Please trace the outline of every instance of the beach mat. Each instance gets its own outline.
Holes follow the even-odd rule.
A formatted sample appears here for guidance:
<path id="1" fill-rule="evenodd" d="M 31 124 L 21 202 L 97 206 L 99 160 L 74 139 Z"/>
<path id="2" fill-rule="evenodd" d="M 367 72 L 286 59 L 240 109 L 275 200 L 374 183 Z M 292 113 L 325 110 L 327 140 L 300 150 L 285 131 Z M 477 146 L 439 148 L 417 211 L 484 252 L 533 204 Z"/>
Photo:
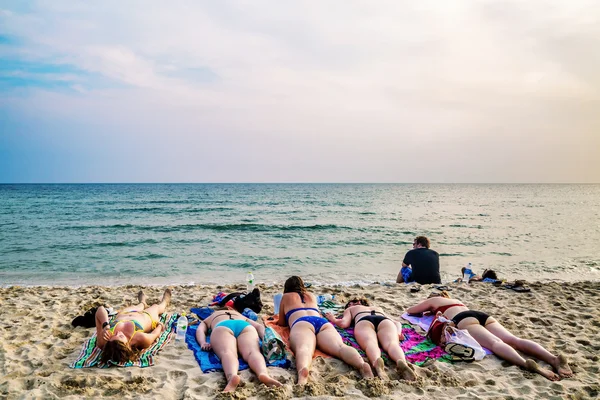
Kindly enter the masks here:
<path id="1" fill-rule="evenodd" d="M 186 343 L 188 347 L 193 353 L 195 358 L 199 365 L 201 370 L 205 373 L 217 371 L 223 371 L 223 367 L 217 355 L 212 351 L 203 351 L 196 339 L 196 332 L 199 326 L 199 325 L 188 326 L 186 334 Z M 278 360 L 270 363 L 268 361 L 266 366 L 271 367 L 290 368 L 291 364 L 290 360 L 286 358 L 285 360 Z M 248 364 L 240 357 L 238 357 L 239 365 L 239 371 L 244 370 L 249 368 Z M 210 336 L 206 338 L 208 343 L 210 343 Z"/>
<path id="2" fill-rule="evenodd" d="M 429 339 L 421 335 L 413 328 L 408 324 L 402 324 L 402 333 L 405 339 L 400 344 L 404 352 L 407 361 L 420 367 L 431 360 L 435 360 L 445 362 L 450 362 L 453 358 L 440 347 L 435 344 Z M 366 357 L 366 353 L 359 346 L 354 336 L 354 329 L 350 328 L 344 329 L 336 327 L 342 338 L 345 344 L 354 347 L 362 357 Z M 386 363 L 390 363 L 388 355 L 382 349 L 382 357 Z"/>
<path id="3" fill-rule="evenodd" d="M 405 354 L 407 361 L 413 364 L 420 366 L 426 363 L 430 360 L 436 360 L 444 362 L 450 362 L 453 357 L 448 354 L 440 347 L 427 338 L 421 335 L 417 332 L 408 324 L 402 324 L 402 333 L 405 339 L 400 344 Z M 353 347 L 358 350 L 361 356 L 366 357 L 366 353 L 359 346 L 354 336 L 354 327 L 344 329 L 336 327 L 342 338 L 345 344 Z M 331 301 L 326 301 L 319 305 L 319 310 L 324 314 L 331 311 L 334 315 L 339 316 L 344 313 L 344 307 Z M 382 357 L 386 363 L 389 363 L 388 355 L 382 349 Z"/>
<path id="4" fill-rule="evenodd" d="M 160 322 L 165 325 L 165 330 L 153 344 L 141 354 L 138 360 L 118 364 L 110 362 L 108 365 L 100 363 L 101 349 L 96 347 L 96 331 L 84 344 L 78 358 L 68 367 L 76 369 L 94 367 L 106 368 L 112 365 L 123 367 L 129 367 L 133 366 L 142 367 L 148 367 L 154 365 L 155 361 L 154 358 L 159 351 L 172 339 L 175 334 L 175 327 L 177 319 L 180 315 L 176 314 L 169 315 L 164 312 L 160 317 Z"/>

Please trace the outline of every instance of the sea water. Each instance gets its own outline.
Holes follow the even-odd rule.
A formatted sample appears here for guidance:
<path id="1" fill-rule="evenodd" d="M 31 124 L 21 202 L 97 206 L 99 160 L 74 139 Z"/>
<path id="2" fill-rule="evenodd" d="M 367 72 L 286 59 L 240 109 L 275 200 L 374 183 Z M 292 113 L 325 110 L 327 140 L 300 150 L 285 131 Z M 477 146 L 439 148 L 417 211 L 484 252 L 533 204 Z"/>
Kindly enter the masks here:
<path id="1" fill-rule="evenodd" d="M 470 261 L 478 274 L 491 267 L 503 278 L 537 280 L 600 280 L 600 185 L 316 184 L 94 184 L 10 185 L 0 185 L 0 285 L 81 285 L 243 283 L 248 271 L 253 271 L 257 283 L 281 282 L 294 273 L 313 283 L 342 284 L 395 281 L 405 252 L 410 250 L 415 236 L 426 235 L 440 255 L 442 280 L 447 281 L 460 277 L 460 268 Z"/>

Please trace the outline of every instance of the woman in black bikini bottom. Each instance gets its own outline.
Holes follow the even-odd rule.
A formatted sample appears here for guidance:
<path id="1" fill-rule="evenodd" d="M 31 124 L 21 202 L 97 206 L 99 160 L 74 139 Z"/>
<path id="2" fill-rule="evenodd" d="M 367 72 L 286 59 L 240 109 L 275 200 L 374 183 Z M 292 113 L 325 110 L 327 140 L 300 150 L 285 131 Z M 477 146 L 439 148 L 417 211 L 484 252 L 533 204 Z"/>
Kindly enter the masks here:
<path id="1" fill-rule="evenodd" d="M 386 351 L 391 359 L 396 363 L 396 368 L 400 379 L 415 381 L 416 377 L 414 370 L 407 364 L 403 350 L 400 346 L 399 339 L 401 328 L 400 324 L 387 317 L 378 307 L 369 307 L 368 301 L 363 298 L 356 298 L 347 303 L 342 319 L 336 319 L 330 312 L 325 317 L 333 324 L 341 328 L 347 328 L 354 324 L 354 335 L 359 345 L 366 353 L 371 364 L 382 379 L 388 378 L 385 372 L 380 346 Z"/>
<path id="2" fill-rule="evenodd" d="M 467 330 L 480 345 L 488 349 L 501 358 L 530 371 L 535 372 L 553 381 L 572 376 L 572 372 L 565 357 L 561 355 L 555 356 L 539 344 L 531 340 L 521 338 L 514 335 L 507 330 L 494 318 L 483 312 L 470 310 L 458 300 L 441 297 L 432 297 L 406 310 L 410 314 L 418 314 L 429 313 L 437 316 L 429 329 L 428 335 L 436 344 L 443 344 L 445 337 L 444 333 L 446 324 L 451 323 L 459 329 Z M 519 354 L 517 350 L 523 353 L 534 357 L 551 365 L 556 372 L 540 367 L 533 359 L 526 359 Z M 441 322 L 436 318 L 440 315 L 453 322 Z"/>

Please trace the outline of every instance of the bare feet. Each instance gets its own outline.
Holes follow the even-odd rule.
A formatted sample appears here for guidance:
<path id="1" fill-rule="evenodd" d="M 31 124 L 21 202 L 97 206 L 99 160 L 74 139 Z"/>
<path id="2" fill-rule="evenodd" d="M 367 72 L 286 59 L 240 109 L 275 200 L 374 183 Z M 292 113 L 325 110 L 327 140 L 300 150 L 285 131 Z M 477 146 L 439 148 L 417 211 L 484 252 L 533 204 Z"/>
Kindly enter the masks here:
<path id="1" fill-rule="evenodd" d="M 147 300 L 147 296 L 145 294 L 141 289 L 138 293 L 138 302 L 142 304 L 147 308 L 148 306 L 146 300 Z"/>
<path id="2" fill-rule="evenodd" d="M 370 366 L 367 362 L 363 362 L 363 364 L 360 370 L 360 372 L 363 378 L 374 378 L 374 376 L 372 370 Z"/>
<path id="3" fill-rule="evenodd" d="M 305 367 L 298 371 L 298 385 L 303 386 L 301 385 L 306 385 L 308 382 L 309 372 L 308 368 Z"/>
<path id="4" fill-rule="evenodd" d="M 541 368 L 536 362 L 530 359 L 526 360 L 525 368 L 530 371 L 533 372 L 537 373 L 552 381 L 557 381 L 560 379 L 558 375 L 553 372 L 552 371 Z"/>
<path id="5" fill-rule="evenodd" d="M 267 386 L 272 387 L 272 386 L 281 387 L 282 385 L 283 384 L 271 377 L 267 374 L 261 374 L 257 376 L 259 380 L 260 381 Z"/>
<path id="6" fill-rule="evenodd" d="M 240 383 L 242 378 L 238 375 L 232 375 L 222 393 L 226 393 L 235 391 L 237 387 Z"/>
<path id="7" fill-rule="evenodd" d="M 396 366 L 396 370 L 400 376 L 401 379 L 409 381 L 415 381 L 416 379 L 416 375 L 412 367 L 404 361 L 402 360 L 398 360 Z"/>
<path id="8" fill-rule="evenodd" d="M 380 378 L 384 380 L 388 380 L 389 378 L 385 371 L 384 365 L 384 361 L 380 356 L 376 361 L 374 366 L 373 366 L 377 374 Z"/>
<path id="9" fill-rule="evenodd" d="M 552 365 L 555 370 L 561 378 L 568 378 L 573 376 L 573 373 L 570 367 L 569 367 L 567 358 L 563 355 L 560 355 L 556 357 L 555 362 L 552 363 Z"/>
<path id="10" fill-rule="evenodd" d="M 171 290 L 167 288 L 164 293 L 162 297 L 161 302 L 165 302 L 165 307 L 169 305 L 171 300 L 172 295 Z"/>

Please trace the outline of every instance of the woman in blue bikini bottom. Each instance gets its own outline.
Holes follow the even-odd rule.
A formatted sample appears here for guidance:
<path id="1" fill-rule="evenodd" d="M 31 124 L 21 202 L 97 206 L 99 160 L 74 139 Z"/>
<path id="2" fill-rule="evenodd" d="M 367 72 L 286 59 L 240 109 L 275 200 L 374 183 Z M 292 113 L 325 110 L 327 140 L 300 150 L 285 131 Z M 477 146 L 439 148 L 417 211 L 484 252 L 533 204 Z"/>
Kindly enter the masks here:
<path id="1" fill-rule="evenodd" d="M 261 382 L 268 386 L 282 386 L 280 382 L 270 377 L 265 361 L 259 347 L 259 338 L 264 336 L 265 329 L 263 325 L 246 318 L 236 311 L 232 310 L 221 310 L 215 312 L 203 321 L 198 328 L 196 334 L 196 339 L 203 350 L 208 351 L 212 349 L 219 358 L 223 366 L 227 381 L 226 387 L 222 392 L 233 392 L 242 380 L 238 373 L 239 368 L 238 351 L 242 359 L 247 362 L 251 370 L 255 372 Z M 205 338 L 210 332 L 210 344 Z"/>
<path id="2" fill-rule="evenodd" d="M 280 305 L 278 324 L 282 326 L 290 326 L 290 346 L 295 355 L 298 378 L 298 385 L 305 385 L 308 381 L 310 365 L 316 348 L 328 354 L 338 358 L 360 371 L 361 375 L 366 378 L 372 378 L 373 374 L 369 364 L 364 361 L 356 349 L 343 343 L 341 336 L 326 319 L 321 317 L 318 310 L 315 296 L 307 291 L 301 278 L 297 276 L 292 276 L 285 282 L 284 293 Z"/>

